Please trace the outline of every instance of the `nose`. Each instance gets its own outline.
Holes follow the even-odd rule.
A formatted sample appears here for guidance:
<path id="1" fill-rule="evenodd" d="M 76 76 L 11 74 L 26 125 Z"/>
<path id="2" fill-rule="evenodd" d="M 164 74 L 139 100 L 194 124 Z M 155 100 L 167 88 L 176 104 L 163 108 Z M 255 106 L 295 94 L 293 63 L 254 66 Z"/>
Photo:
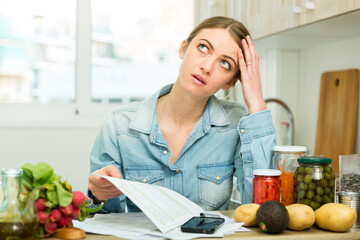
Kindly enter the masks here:
<path id="1" fill-rule="evenodd" d="M 212 73 L 214 62 L 211 58 L 208 58 L 204 59 L 201 65 L 201 67 L 200 67 L 204 74 L 209 75 Z"/>

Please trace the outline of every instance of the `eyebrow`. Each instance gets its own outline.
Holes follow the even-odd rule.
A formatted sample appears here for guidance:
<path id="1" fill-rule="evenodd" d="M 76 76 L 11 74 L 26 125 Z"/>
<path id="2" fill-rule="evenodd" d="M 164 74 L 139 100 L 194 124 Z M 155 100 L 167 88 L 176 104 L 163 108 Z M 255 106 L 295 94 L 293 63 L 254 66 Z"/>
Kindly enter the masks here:
<path id="1" fill-rule="evenodd" d="M 235 60 L 231 57 L 227 55 L 223 55 L 224 58 L 227 58 L 233 61 L 235 65 L 236 68 L 237 66 L 237 64 Z M 212 44 L 206 39 L 198 39 L 201 40 L 206 41 L 209 45 L 212 50 L 214 50 L 214 48 Z"/>

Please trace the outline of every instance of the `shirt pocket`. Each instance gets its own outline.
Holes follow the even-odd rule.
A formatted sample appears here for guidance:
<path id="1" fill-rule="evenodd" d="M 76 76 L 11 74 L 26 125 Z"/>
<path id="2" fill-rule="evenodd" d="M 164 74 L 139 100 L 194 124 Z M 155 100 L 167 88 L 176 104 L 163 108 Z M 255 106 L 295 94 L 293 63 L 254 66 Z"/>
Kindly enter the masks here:
<path id="1" fill-rule="evenodd" d="M 129 166 L 124 168 L 125 179 L 133 181 L 141 182 L 151 184 L 162 186 L 164 185 L 164 169 L 160 166 L 148 166 L 144 165 L 146 166 Z"/>
<path id="2" fill-rule="evenodd" d="M 217 164 L 207 164 L 198 166 L 198 173 L 199 195 L 199 200 L 206 205 L 205 210 L 215 210 L 217 209 L 228 200 L 229 200 L 232 192 L 232 188 L 233 184 L 232 178 L 234 171 L 234 167 L 233 163 L 219 163 Z"/>

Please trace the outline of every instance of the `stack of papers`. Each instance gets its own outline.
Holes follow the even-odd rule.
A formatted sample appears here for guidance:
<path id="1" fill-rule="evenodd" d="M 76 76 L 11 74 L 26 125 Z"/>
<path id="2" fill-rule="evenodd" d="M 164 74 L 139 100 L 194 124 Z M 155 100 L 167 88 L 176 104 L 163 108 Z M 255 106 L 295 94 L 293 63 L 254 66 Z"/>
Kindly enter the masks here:
<path id="1" fill-rule="evenodd" d="M 243 223 L 238 223 L 224 215 L 218 212 L 215 212 L 217 214 L 225 219 L 225 223 L 213 234 L 185 233 L 180 231 L 180 226 L 166 233 L 162 233 L 158 229 L 143 212 L 138 213 L 121 213 L 97 214 L 92 218 L 88 218 L 83 222 L 77 221 L 73 221 L 74 227 L 80 228 L 89 233 L 108 235 L 129 239 L 139 239 L 143 240 L 150 239 L 189 239 L 205 237 L 222 237 L 227 234 L 244 231 L 251 231 L 243 227 L 242 228 Z M 210 213 L 214 214 L 214 211 Z"/>
<path id="2" fill-rule="evenodd" d="M 94 217 L 83 222 L 74 221 L 74 226 L 82 229 L 88 232 L 116 236 L 124 238 L 137 239 L 163 238 L 178 239 L 188 239 L 200 237 L 222 237 L 226 233 L 238 231 L 249 231 L 241 227 L 243 223 L 237 223 L 233 220 L 219 213 L 216 214 L 221 215 L 225 220 L 225 224 L 212 234 L 184 233 L 180 231 L 180 226 L 194 216 L 200 216 L 200 213 L 205 213 L 202 208 L 190 200 L 178 193 L 167 188 L 159 186 L 110 177 L 99 175 L 112 183 L 143 211 L 142 213 L 128 213 L 96 214 Z"/>

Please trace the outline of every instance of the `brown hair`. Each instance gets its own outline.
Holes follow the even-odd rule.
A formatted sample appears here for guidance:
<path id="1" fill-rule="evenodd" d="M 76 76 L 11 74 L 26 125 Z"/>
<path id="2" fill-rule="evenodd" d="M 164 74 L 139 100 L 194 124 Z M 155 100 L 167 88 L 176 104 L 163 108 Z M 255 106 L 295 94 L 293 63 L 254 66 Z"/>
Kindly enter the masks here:
<path id="1" fill-rule="evenodd" d="M 188 45 L 201 30 L 205 29 L 214 28 L 220 28 L 228 30 L 230 34 L 237 43 L 243 52 L 244 52 L 242 47 L 241 40 L 245 38 L 248 34 L 250 36 L 249 32 L 243 24 L 236 20 L 228 17 L 221 16 L 217 16 L 215 17 L 211 17 L 204 20 L 198 25 L 195 27 L 186 40 Z M 240 71 L 239 69 L 235 75 L 234 74 L 233 80 L 235 80 L 240 75 Z"/>

